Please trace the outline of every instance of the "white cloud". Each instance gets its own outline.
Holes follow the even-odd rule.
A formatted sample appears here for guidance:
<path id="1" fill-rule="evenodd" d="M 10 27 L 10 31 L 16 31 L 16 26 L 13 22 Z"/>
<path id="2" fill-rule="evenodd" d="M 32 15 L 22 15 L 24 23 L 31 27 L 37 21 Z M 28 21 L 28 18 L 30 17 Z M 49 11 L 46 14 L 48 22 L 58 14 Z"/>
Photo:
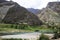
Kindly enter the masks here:
<path id="1" fill-rule="evenodd" d="M 22 6 L 28 8 L 33 8 L 38 9 L 36 8 L 40 9 L 44 7 L 46 7 L 47 3 L 53 1 L 58 1 L 56 0 L 12 0 L 18 3 Z"/>
<path id="2" fill-rule="evenodd" d="M 22 6 L 28 8 L 35 8 L 40 5 L 42 5 L 40 3 L 42 2 L 39 0 L 19 0 L 21 1 L 17 0 L 12 0 L 17 2 Z"/>

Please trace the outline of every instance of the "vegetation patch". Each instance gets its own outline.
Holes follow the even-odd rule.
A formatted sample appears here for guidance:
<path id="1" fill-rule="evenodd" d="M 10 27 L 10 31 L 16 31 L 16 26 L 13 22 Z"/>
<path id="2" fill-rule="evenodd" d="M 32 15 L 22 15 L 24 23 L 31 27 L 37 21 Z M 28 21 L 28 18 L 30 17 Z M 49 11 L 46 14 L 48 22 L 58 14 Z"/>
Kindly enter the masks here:
<path id="1" fill-rule="evenodd" d="M 23 40 L 23 39 L 15 39 L 11 38 L 13 39 L 1 39 L 4 40 Z M 25 38 L 24 40 L 27 40 Z"/>
<path id="2" fill-rule="evenodd" d="M 43 34 L 42 33 L 39 39 L 40 40 L 50 40 L 49 37 Z"/>
<path id="3" fill-rule="evenodd" d="M 54 33 L 54 30 L 52 28 L 48 28 L 41 26 L 32 26 L 25 24 L 0 24 L 0 32 L 35 32 L 48 33 Z M 39 31 L 36 31 L 37 30 Z"/>

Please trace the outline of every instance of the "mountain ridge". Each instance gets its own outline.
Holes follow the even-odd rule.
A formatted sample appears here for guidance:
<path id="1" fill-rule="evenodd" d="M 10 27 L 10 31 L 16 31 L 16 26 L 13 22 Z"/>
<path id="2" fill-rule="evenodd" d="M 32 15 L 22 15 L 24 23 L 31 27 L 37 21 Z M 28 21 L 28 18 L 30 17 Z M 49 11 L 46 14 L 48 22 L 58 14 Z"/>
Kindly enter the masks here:
<path id="1" fill-rule="evenodd" d="M 42 9 L 42 11 L 37 15 L 40 19 L 41 20 L 43 21 L 41 22 L 51 25 L 55 24 L 56 25 L 60 24 L 60 2 L 49 2 L 46 8 Z"/>
<path id="2" fill-rule="evenodd" d="M 28 8 L 26 8 L 28 11 L 33 13 L 36 14 L 40 12 L 40 9 Z"/>
<path id="3" fill-rule="evenodd" d="M 9 7 L 9 6 L 12 6 L 11 8 L 10 7 L 5 16 L 2 20 L 3 23 L 8 23 L 8 24 L 11 23 L 11 24 L 14 24 L 14 23 L 26 23 L 30 25 L 41 25 L 42 23 L 36 15 L 30 12 L 28 10 L 26 10 L 27 9 L 19 5 L 18 3 L 15 2 L 6 2 L 6 5 L 5 2 L 1 5 L 8 6 Z M 3 12 L 2 12 L 2 15 L 3 15 Z M 0 6 L 3 7 L 3 6 Z M 12 5 L 13 5 L 13 6 Z M 2 10 L 3 11 L 3 10 Z"/>

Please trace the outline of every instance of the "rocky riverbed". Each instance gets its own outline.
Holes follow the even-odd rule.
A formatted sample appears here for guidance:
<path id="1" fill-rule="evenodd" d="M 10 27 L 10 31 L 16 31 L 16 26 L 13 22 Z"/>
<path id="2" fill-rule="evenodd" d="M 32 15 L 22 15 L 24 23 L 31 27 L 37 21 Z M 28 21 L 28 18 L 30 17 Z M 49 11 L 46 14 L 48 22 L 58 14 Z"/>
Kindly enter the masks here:
<path id="1" fill-rule="evenodd" d="M 40 37 L 41 33 L 37 32 L 32 32 L 34 33 L 25 33 L 21 34 L 23 33 L 18 34 L 10 35 L 1 36 L 2 39 L 11 39 L 12 38 L 17 39 L 22 38 L 20 39 L 25 39 L 34 40 L 32 39 L 36 40 Z M 53 34 L 44 34 L 46 35 L 50 37 L 50 38 L 53 37 Z"/>

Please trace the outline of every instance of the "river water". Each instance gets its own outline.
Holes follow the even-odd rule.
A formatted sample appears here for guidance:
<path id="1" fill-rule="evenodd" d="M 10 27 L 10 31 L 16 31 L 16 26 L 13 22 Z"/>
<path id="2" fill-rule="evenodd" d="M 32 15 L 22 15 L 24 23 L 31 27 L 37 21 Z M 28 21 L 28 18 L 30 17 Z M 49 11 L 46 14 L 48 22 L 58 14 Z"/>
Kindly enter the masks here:
<path id="1" fill-rule="evenodd" d="M 35 39 L 40 38 L 38 37 L 42 34 L 39 32 L 27 32 L 29 33 L 23 32 L 25 33 L 15 33 L 11 35 L 4 35 L 0 37 L 5 39 L 9 38 L 7 39 L 14 38 L 20 39 L 18 38 L 27 39 Z M 53 34 L 47 34 L 45 35 L 53 36 Z"/>

